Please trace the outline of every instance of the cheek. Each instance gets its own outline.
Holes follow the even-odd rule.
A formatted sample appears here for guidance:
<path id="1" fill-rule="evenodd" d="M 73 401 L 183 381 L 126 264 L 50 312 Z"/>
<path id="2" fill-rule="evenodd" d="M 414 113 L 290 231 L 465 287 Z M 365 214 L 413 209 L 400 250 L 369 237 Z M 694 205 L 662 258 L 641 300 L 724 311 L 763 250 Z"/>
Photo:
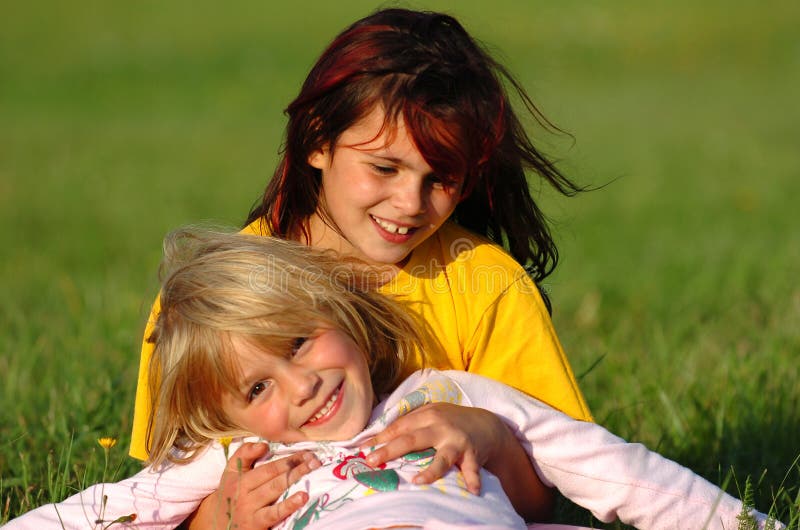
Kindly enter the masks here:
<path id="1" fill-rule="evenodd" d="M 231 396 L 223 395 L 220 399 L 222 410 L 228 421 L 234 424 L 238 427 L 242 428 L 242 409 Z"/>
<path id="2" fill-rule="evenodd" d="M 368 175 L 357 175 L 348 185 L 348 191 L 346 192 L 349 196 L 351 202 L 356 203 L 366 203 L 373 202 L 377 199 L 383 198 L 385 194 L 384 184 L 381 180 Z"/>
<path id="3" fill-rule="evenodd" d="M 371 206 L 374 201 L 374 197 L 379 196 L 375 186 L 364 179 L 350 179 L 351 181 L 336 183 L 332 181 L 323 184 L 323 191 L 328 212 L 338 224 L 346 226 L 349 219 L 362 209 Z"/>
<path id="4" fill-rule="evenodd" d="M 449 217 L 453 212 L 460 200 L 460 190 L 457 194 L 442 190 L 435 190 L 431 196 L 430 203 L 433 211 L 443 218 Z"/>
<path id="5" fill-rule="evenodd" d="M 254 407 L 250 407 L 244 420 L 248 424 L 243 427 L 255 434 L 267 438 L 279 439 L 284 433 L 285 428 L 287 424 L 287 412 L 285 408 L 281 408 L 270 402 L 262 404 Z"/>
<path id="6" fill-rule="evenodd" d="M 355 367 L 355 371 L 359 380 L 359 382 L 363 387 L 367 398 L 366 402 L 370 410 L 371 410 L 374 405 L 376 400 L 373 389 L 370 374 L 370 370 L 366 359 L 359 352 L 358 359 L 354 359 L 353 363 Z"/>
<path id="7" fill-rule="evenodd" d="M 370 174 L 365 168 L 360 167 L 356 164 L 341 164 L 343 165 L 333 167 L 323 173 L 322 181 L 324 189 L 331 195 L 358 197 L 360 193 L 367 191 L 375 191 L 380 182 L 375 176 Z"/>

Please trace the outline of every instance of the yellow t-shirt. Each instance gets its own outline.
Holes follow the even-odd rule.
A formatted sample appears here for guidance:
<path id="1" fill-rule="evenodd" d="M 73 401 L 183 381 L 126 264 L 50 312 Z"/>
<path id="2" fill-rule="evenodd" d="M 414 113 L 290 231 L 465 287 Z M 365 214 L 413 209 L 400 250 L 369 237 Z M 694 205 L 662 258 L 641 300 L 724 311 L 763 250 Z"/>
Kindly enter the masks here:
<path id="1" fill-rule="evenodd" d="M 408 262 L 380 291 L 397 298 L 422 315 L 436 341 L 426 345 L 430 368 L 457 369 L 479 374 L 503 382 L 543 401 L 577 419 L 591 421 L 591 415 L 564 354 L 536 285 L 518 263 L 501 248 L 453 223 L 447 223 L 413 251 Z M 142 347 L 130 453 L 135 458 L 146 459 L 146 431 L 150 410 L 148 367 L 154 346 L 144 340 Z M 158 298 L 153 306 L 145 331 L 145 338 L 149 336 L 160 307 Z M 261 223 L 257 221 L 244 229 L 242 233 L 263 234 Z M 408 370 L 413 371 L 421 366 L 409 366 Z"/>

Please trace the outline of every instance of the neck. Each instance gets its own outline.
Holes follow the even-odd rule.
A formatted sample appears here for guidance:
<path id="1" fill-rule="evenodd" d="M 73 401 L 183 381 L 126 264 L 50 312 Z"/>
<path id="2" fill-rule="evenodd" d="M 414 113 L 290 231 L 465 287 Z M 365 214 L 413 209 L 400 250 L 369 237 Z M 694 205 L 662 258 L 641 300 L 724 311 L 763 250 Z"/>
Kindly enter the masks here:
<path id="1" fill-rule="evenodd" d="M 332 250 L 343 256 L 357 256 L 357 251 L 345 238 L 333 222 L 325 219 L 319 212 L 315 212 L 306 221 L 306 226 L 310 240 L 306 243 L 315 248 Z"/>
<path id="2" fill-rule="evenodd" d="M 379 287 L 391 281 L 405 264 L 410 257 L 406 257 L 401 263 L 396 264 L 374 263 L 363 258 L 360 251 L 349 242 L 335 225 L 317 211 L 306 220 L 306 226 L 310 239 L 305 243 L 314 248 L 331 250 L 342 256 L 360 260 L 369 266 L 372 273 L 370 277 L 376 279 L 374 286 Z M 293 235 L 293 239 L 299 240 L 300 235 Z"/>

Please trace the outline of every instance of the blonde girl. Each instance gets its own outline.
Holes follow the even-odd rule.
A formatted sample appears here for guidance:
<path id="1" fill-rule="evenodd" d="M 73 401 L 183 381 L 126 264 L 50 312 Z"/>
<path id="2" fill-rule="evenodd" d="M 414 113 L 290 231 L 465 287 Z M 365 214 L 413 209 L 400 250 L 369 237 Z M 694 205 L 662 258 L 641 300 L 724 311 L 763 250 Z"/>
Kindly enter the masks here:
<path id="1" fill-rule="evenodd" d="M 162 266 L 161 312 L 149 340 L 155 347 L 150 363 L 151 391 L 154 400 L 149 437 L 152 441 L 149 464 L 157 466 L 165 462 L 184 463 L 192 460 L 214 438 L 250 435 L 221 408 L 227 394 L 241 385 L 243 367 L 236 348 L 246 343 L 260 350 L 293 356 L 323 329 L 345 330 L 364 357 L 375 394 L 389 393 L 408 372 L 410 361 L 420 355 L 420 325 L 398 303 L 372 290 L 380 273 L 354 261 L 347 262 L 332 252 L 314 251 L 293 242 L 272 238 L 188 230 L 180 230 L 165 238 L 165 256 Z"/>
<path id="2" fill-rule="evenodd" d="M 450 466 L 431 486 L 420 476 L 441 457 L 436 449 L 416 451 L 377 465 L 368 460 L 376 432 L 431 404 L 486 408 L 503 418 L 503 428 L 524 447 L 541 480 L 607 522 L 618 518 L 643 530 L 735 528 L 742 513 L 750 516 L 762 529 L 768 519 L 686 469 L 636 444 L 629 444 L 591 423 L 574 420 L 541 402 L 494 381 L 461 371 L 418 370 L 400 382 L 408 359 L 421 355 L 422 335 L 410 311 L 369 289 L 376 277 L 372 269 L 296 243 L 265 237 L 183 230 L 166 239 L 160 314 L 150 338 L 155 347 L 149 370 L 159 384 L 152 386 L 151 467 L 119 483 L 94 486 L 60 504 L 43 506 L 10 523 L 8 530 L 62 526 L 68 529 L 107 524 L 121 515 L 140 528 L 170 528 L 179 524 L 216 485 L 221 473 L 242 479 L 242 469 L 253 463 L 235 456 L 226 462 L 224 450 L 212 441 L 224 436 L 238 438 L 232 447 L 238 447 L 242 437 L 254 435 L 271 441 L 271 458 L 277 461 L 306 450 L 309 475 L 288 487 L 302 506 L 273 528 L 362 530 L 373 528 L 527 529 L 525 521 L 517 514 L 494 473 L 506 470 Z M 259 518 L 241 519 L 234 507 L 245 494 L 240 490 L 222 500 L 226 514 L 212 523 L 217 528 L 264 528 Z M 490 462 L 498 462 L 518 444 L 500 445 Z"/>

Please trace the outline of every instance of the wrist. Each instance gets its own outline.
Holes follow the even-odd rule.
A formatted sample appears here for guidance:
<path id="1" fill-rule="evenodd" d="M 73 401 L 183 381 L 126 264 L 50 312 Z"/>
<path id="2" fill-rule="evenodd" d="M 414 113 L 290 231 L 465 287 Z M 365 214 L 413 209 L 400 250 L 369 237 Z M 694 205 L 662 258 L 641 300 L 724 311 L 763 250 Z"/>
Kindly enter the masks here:
<path id="1" fill-rule="evenodd" d="M 218 496 L 218 490 L 215 490 L 204 499 L 197 508 L 178 528 L 188 530 L 213 530 L 215 517 L 214 509 L 220 504 L 217 502 Z"/>
<path id="2" fill-rule="evenodd" d="M 518 457 L 520 453 L 525 453 L 525 459 L 527 455 L 521 447 L 521 442 L 518 440 L 509 426 L 493 413 L 489 412 L 494 419 L 495 424 L 492 431 L 496 434 L 495 442 L 491 447 L 483 467 L 488 471 L 499 476 L 505 472 L 512 471 L 514 467 L 512 463 L 516 459 L 508 457 L 514 455 Z"/>

